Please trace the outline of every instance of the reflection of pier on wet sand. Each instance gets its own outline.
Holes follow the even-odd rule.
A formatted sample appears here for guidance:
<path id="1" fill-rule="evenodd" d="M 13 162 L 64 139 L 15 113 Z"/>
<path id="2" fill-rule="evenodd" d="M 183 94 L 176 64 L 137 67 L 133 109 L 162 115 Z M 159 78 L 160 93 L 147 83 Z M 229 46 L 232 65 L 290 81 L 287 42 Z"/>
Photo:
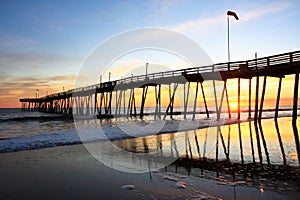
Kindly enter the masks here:
<path id="1" fill-rule="evenodd" d="M 299 156 L 298 151 L 299 141 L 295 140 L 293 131 L 297 131 L 297 126 L 292 126 L 291 118 L 281 118 L 277 120 L 269 119 L 263 120 L 257 128 L 254 121 L 228 125 L 220 127 L 214 127 L 171 134 L 166 134 L 115 141 L 113 143 L 124 150 L 132 152 L 145 153 L 153 152 L 151 157 L 140 157 L 141 160 L 146 159 L 142 162 L 150 162 L 149 166 L 155 167 L 155 157 L 171 157 L 171 159 L 159 159 L 159 161 L 176 160 L 173 164 L 169 165 L 165 162 L 165 170 L 169 171 L 178 172 L 180 167 L 184 167 L 186 173 L 195 175 L 193 171 L 199 176 L 204 174 L 208 171 L 215 172 L 217 177 L 221 174 L 226 174 L 231 176 L 233 181 L 237 175 L 243 177 L 248 180 L 257 178 L 291 182 L 296 181 L 300 181 Z M 139 163 L 142 161 L 132 160 L 133 163 Z M 126 160 L 134 159 L 129 156 Z"/>

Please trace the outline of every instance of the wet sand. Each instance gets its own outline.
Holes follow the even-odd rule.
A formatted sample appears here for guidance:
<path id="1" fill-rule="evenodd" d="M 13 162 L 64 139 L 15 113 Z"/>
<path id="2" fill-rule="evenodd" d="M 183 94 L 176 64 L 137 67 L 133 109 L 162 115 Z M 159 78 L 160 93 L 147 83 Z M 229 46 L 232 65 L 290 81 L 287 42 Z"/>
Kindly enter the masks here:
<path id="1" fill-rule="evenodd" d="M 234 186 L 223 184 L 219 181 L 214 179 L 197 178 L 192 176 L 185 176 L 169 172 L 161 172 L 151 173 L 151 180 L 149 173 L 135 174 L 120 172 L 105 166 L 92 157 L 86 150 L 83 145 L 66 146 L 0 154 L 0 199 L 219 199 L 298 199 L 299 191 L 285 192 L 266 190 L 262 191 L 257 188 L 238 184 Z M 135 185 L 135 190 L 126 190 L 121 188 L 125 185 Z M 178 182 L 183 182 L 185 189 L 178 188 Z"/>

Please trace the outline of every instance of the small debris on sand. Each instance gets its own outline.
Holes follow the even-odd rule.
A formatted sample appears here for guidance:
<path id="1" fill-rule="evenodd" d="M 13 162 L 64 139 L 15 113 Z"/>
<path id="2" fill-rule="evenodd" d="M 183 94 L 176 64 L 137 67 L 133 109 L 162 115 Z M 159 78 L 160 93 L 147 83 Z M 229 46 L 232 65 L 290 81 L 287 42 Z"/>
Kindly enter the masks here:
<path id="1" fill-rule="evenodd" d="M 163 179 L 166 180 L 177 182 L 179 180 L 173 177 L 168 176 L 164 176 Z"/>
<path id="2" fill-rule="evenodd" d="M 186 187 L 186 183 L 184 182 L 177 182 L 175 186 L 177 187 L 175 188 L 181 189 L 185 189 Z"/>
<path id="3" fill-rule="evenodd" d="M 126 185 L 122 186 L 122 189 L 127 190 L 131 190 L 135 189 L 135 186 L 133 185 Z"/>

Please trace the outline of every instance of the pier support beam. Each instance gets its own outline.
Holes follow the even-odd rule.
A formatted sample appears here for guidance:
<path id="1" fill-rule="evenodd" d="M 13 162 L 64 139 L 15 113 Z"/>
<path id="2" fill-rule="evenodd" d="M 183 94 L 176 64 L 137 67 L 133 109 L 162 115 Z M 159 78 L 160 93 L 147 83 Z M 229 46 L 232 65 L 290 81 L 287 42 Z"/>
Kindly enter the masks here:
<path id="1" fill-rule="evenodd" d="M 136 114 L 136 109 L 135 96 L 135 92 L 133 87 L 130 92 L 130 95 L 128 103 L 127 116 L 129 116 L 130 115 L 131 117 L 134 109 L 134 116 L 136 116 L 137 112 Z"/>
<path id="2" fill-rule="evenodd" d="M 216 90 L 215 80 L 213 80 L 213 84 L 214 94 L 215 105 L 216 111 L 217 116 L 219 111 L 218 106 L 218 102 Z"/>
<path id="3" fill-rule="evenodd" d="M 206 112 L 207 118 L 209 118 L 209 113 L 208 109 L 205 95 L 204 91 L 203 84 L 204 83 L 200 82 L 202 93 L 203 98 Z"/>
<path id="4" fill-rule="evenodd" d="M 226 100 L 227 104 L 228 116 L 230 120 L 231 118 L 231 113 L 229 99 L 227 88 L 227 78 L 224 83 L 224 86 L 226 94 Z"/>
<path id="5" fill-rule="evenodd" d="M 280 77 L 279 80 L 278 90 L 277 95 L 276 105 L 275 114 L 275 119 L 279 118 L 278 117 L 279 102 L 280 102 L 281 89 L 282 77 Z"/>
<path id="6" fill-rule="evenodd" d="M 263 86 L 262 91 L 261 101 L 260 105 L 259 118 L 258 116 L 259 120 L 261 120 L 262 116 L 263 109 L 264 99 L 265 95 L 266 85 L 267 76 L 264 76 Z"/>
<path id="7" fill-rule="evenodd" d="M 251 117 L 251 77 L 249 80 L 249 92 L 248 99 L 249 97 L 248 106 L 248 119 L 252 118 Z"/>
<path id="8" fill-rule="evenodd" d="M 141 103 L 140 118 L 141 119 L 143 119 L 144 112 L 144 108 L 147 94 L 148 88 L 148 86 L 144 86 L 146 87 L 143 87 L 142 99 Z"/>
<path id="9" fill-rule="evenodd" d="M 184 84 L 184 119 L 186 119 L 187 112 L 188 102 L 189 96 L 190 86 L 190 82 L 188 82 L 187 87 L 187 93 L 186 90 L 186 86 L 185 88 L 186 84 Z"/>
<path id="10" fill-rule="evenodd" d="M 195 99 L 194 100 L 193 115 L 192 120 L 195 120 L 196 108 L 197 102 L 198 90 L 199 82 L 197 82 L 196 85 Z"/>
<path id="11" fill-rule="evenodd" d="M 237 118 L 239 121 L 240 117 L 240 78 L 238 78 L 238 116 Z"/>
<path id="12" fill-rule="evenodd" d="M 158 90 L 156 85 L 155 87 L 155 97 L 156 101 L 155 112 L 155 114 L 154 118 L 155 120 L 157 115 L 160 120 L 161 116 L 161 86 L 159 83 L 158 88 Z"/>
<path id="13" fill-rule="evenodd" d="M 256 79 L 256 84 L 255 99 L 255 107 L 254 120 L 257 121 L 258 119 L 258 108 L 259 94 L 259 76 L 257 76 Z"/>
<path id="14" fill-rule="evenodd" d="M 296 126 L 297 114 L 298 100 L 298 96 L 299 80 L 299 74 L 298 71 L 295 75 L 295 79 L 294 92 L 293 109 L 293 120 L 292 118 L 293 124 L 295 124 Z"/>
<path id="15" fill-rule="evenodd" d="M 175 82 L 173 91 L 172 93 L 171 86 L 170 84 L 169 87 L 169 95 L 170 101 L 165 113 L 164 119 L 165 121 L 166 116 L 169 112 L 170 109 L 170 117 L 172 120 L 173 116 L 173 110 L 175 95 L 176 89 L 177 91 L 178 83 L 176 83 Z"/>
<path id="16" fill-rule="evenodd" d="M 221 97 L 219 108 L 217 115 L 217 120 L 219 121 L 221 115 L 223 102 L 225 90 L 225 81 L 224 84 Z"/>

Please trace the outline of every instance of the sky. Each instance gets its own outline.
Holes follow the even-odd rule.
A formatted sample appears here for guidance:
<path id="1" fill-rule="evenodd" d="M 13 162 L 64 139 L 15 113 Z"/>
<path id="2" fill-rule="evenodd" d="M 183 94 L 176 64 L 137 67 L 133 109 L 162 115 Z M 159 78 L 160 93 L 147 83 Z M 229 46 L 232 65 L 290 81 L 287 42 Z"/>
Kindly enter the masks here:
<path id="1" fill-rule="evenodd" d="M 296 0 L 259 0 L 247 1 L 225 0 L 198 1 L 186 0 L 150 0 L 140 1 L 136 0 L 112 1 L 85 1 L 75 0 L 71 2 L 67 1 L 34 1 L 0 0 L 0 107 L 19 107 L 18 98 L 35 97 L 35 90 L 39 89 L 39 96 L 73 88 L 77 77 L 84 61 L 97 46 L 110 38 L 121 33 L 139 28 L 152 27 L 163 28 L 177 32 L 186 36 L 198 44 L 207 54 L 214 63 L 227 62 L 227 20 L 226 11 L 231 10 L 236 12 L 241 20 L 230 19 L 230 39 L 231 61 L 246 60 L 254 58 L 255 51 L 261 57 L 298 50 L 300 46 L 300 28 L 299 24 L 300 16 L 300 2 Z M 131 65 L 139 65 L 145 61 L 138 56 L 131 55 Z M 117 79 L 124 75 L 115 69 L 111 79 Z M 177 64 L 182 67 L 185 62 L 177 60 L 172 63 L 165 62 L 164 65 Z M 103 79 L 107 80 L 107 74 Z"/>

